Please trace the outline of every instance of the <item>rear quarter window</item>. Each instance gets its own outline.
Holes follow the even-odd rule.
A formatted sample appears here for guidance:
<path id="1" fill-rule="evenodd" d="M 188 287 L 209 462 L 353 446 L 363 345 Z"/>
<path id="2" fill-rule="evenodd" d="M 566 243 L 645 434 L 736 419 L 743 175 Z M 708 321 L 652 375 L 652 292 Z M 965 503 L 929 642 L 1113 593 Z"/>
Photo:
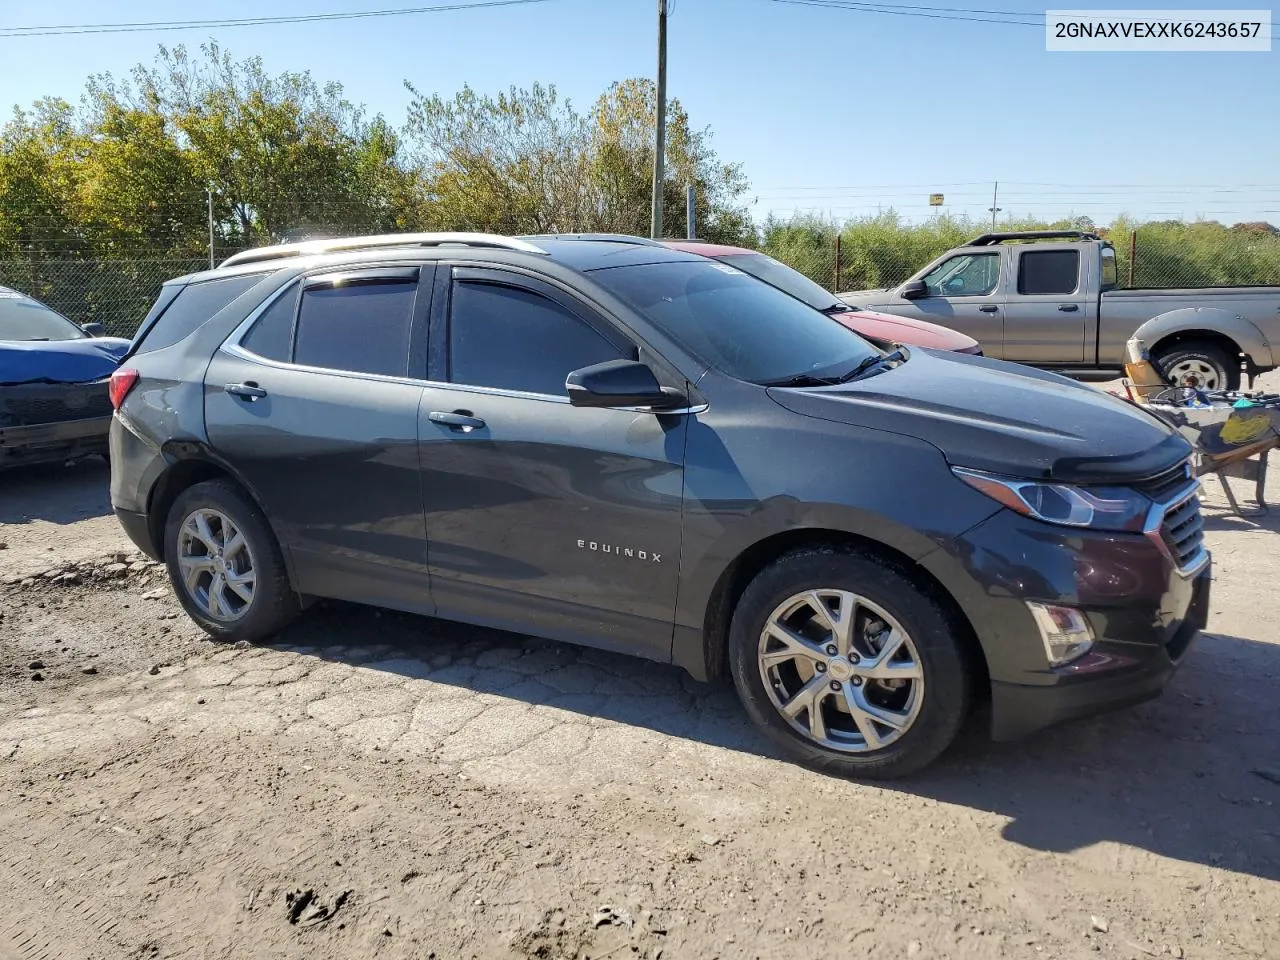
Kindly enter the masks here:
<path id="1" fill-rule="evenodd" d="M 265 275 L 258 273 L 205 281 L 189 284 L 181 289 L 150 327 L 145 330 L 134 349 L 134 354 L 144 354 L 166 348 L 186 338 L 216 314 L 261 281 Z"/>

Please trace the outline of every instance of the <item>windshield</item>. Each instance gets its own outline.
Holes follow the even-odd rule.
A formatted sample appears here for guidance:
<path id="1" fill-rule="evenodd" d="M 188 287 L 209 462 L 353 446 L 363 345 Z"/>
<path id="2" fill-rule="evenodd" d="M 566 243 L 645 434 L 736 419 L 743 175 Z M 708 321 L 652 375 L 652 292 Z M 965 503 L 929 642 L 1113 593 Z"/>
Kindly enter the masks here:
<path id="1" fill-rule="evenodd" d="M 835 308 L 849 309 L 825 289 L 798 271 L 763 254 L 725 256 L 718 259 L 755 277 L 804 302 L 815 309 L 826 311 Z"/>
<path id="2" fill-rule="evenodd" d="M 724 263 L 698 260 L 597 269 L 591 273 L 592 279 L 630 305 L 695 356 L 731 377 L 755 383 L 778 383 L 801 376 L 839 377 L 879 351 L 848 329 L 800 301 Z"/>
<path id="3" fill-rule="evenodd" d="M 42 304 L 8 291 L 0 291 L 0 341 L 56 341 L 82 339 L 88 336 L 69 320 Z"/>

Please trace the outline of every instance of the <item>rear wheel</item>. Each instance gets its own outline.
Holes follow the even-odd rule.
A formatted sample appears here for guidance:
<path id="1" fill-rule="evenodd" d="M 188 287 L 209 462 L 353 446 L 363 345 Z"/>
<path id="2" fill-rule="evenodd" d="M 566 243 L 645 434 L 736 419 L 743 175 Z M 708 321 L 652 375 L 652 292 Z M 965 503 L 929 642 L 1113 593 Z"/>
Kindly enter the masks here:
<path id="1" fill-rule="evenodd" d="M 298 600 L 289 583 L 279 547 L 261 511 L 236 486 L 222 479 L 198 483 L 179 495 L 169 512 L 165 532 L 165 557 L 173 588 L 188 615 L 211 636 L 229 640 L 258 640 L 280 631 L 298 612 Z"/>
<path id="2" fill-rule="evenodd" d="M 959 639 L 939 605 L 901 572 L 870 555 L 813 549 L 786 555 L 760 573 L 743 594 L 731 625 L 730 660 L 736 688 L 749 715 L 759 728 L 797 760 L 809 766 L 856 777 L 889 778 L 912 774 L 935 760 L 955 738 L 969 709 L 971 673 Z"/>
<path id="3" fill-rule="evenodd" d="M 1229 350 L 1218 344 L 1210 341 L 1184 341 L 1159 349 L 1153 359 L 1168 382 L 1178 387 L 1187 387 L 1210 391 L 1237 390 L 1240 386 L 1240 365 L 1238 357 L 1232 355 Z"/>

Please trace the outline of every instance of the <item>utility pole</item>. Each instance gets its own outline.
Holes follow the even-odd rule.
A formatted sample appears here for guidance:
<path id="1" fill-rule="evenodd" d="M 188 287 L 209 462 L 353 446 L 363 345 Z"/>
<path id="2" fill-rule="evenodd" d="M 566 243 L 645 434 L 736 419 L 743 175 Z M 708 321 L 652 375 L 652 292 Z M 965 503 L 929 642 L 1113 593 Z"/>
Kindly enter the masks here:
<path id="1" fill-rule="evenodd" d="M 686 192 L 686 208 L 687 230 L 687 238 L 691 240 L 696 239 L 695 187 L 691 184 L 688 184 Z"/>
<path id="2" fill-rule="evenodd" d="M 993 233 L 996 228 L 996 219 L 997 215 L 1002 209 L 997 206 L 998 190 L 998 180 L 993 183 L 993 196 L 992 205 L 989 209 L 991 213 L 991 226 Z"/>
<path id="3" fill-rule="evenodd" d="M 211 187 L 206 189 L 207 201 L 209 244 L 209 265 L 211 270 L 215 268 L 214 227 L 214 217 L 212 193 Z"/>
<path id="4" fill-rule="evenodd" d="M 666 49 L 667 27 L 667 0 L 658 0 L 658 58 L 656 131 L 653 179 L 651 226 L 651 238 L 660 239 L 663 234 L 663 203 L 666 111 Z"/>

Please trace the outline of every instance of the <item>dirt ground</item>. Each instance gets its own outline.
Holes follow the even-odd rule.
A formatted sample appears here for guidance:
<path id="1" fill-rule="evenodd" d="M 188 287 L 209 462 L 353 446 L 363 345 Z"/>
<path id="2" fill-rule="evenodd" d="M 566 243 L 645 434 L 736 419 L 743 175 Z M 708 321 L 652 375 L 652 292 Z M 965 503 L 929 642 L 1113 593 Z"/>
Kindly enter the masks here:
<path id="1" fill-rule="evenodd" d="M 89 463 L 0 475 L 0 958 L 124 958 L 672 958 L 813 957 L 1280 958 L 1280 514 L 1258 523 L 1231 518 L 1210 481 L 1206 510 L 1216 573 L 1210 628 L 1160 701 L 1011 744 L 991 745 L 975 721 L 951 754 L 921 777 L 890 786 L 858 785 L 780 761 L 747 724 L 728 686 L 700 686 L 674 668 L 528 638 L 336 604 L 315 608 L 271 645 L 229 647 L 208 642 L 180 613 L 161 571 L 138 557 L 109 514 L 105 466 Z"/>

